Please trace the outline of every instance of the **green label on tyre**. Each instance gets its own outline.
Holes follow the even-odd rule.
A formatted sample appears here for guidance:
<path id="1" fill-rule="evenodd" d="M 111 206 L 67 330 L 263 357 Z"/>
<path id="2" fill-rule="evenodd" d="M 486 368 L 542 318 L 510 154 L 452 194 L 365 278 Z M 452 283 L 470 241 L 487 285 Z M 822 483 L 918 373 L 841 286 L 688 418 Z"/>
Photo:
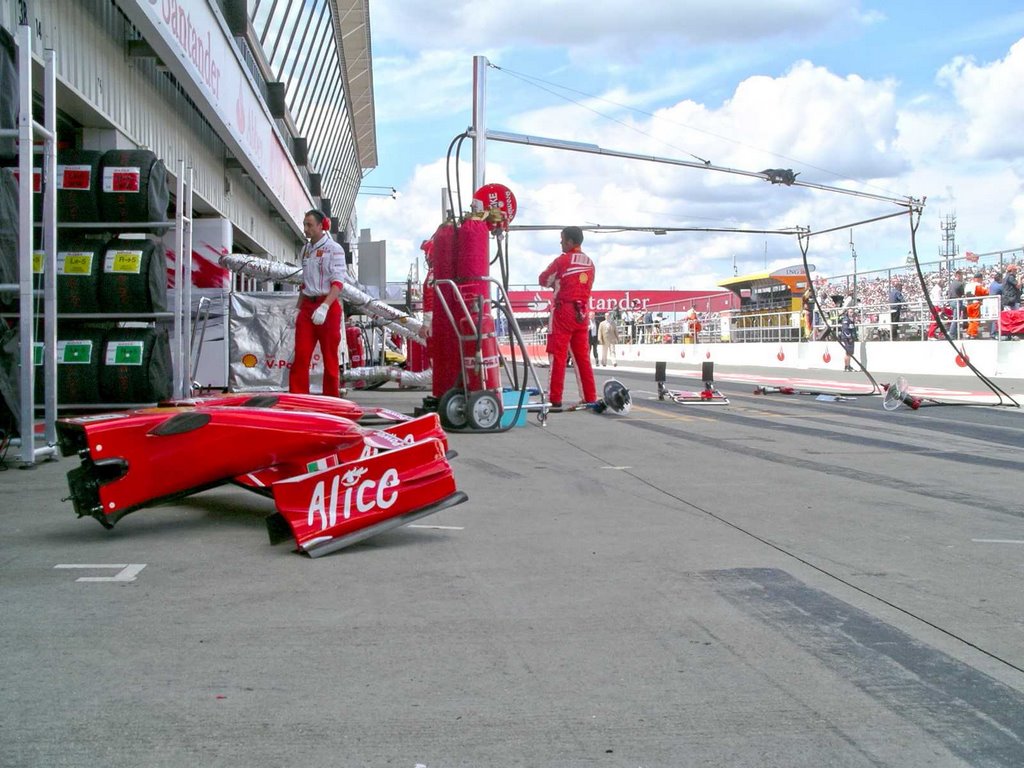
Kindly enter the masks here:
<path id="1" fill-rule="evenodd" d="M 113 342 L 109 342 L 106 349 L 105 361 L 106 365 L 136 366 L 143 366 L 143 358 L 144 342 L 138 341 L 117 341 Z"/>

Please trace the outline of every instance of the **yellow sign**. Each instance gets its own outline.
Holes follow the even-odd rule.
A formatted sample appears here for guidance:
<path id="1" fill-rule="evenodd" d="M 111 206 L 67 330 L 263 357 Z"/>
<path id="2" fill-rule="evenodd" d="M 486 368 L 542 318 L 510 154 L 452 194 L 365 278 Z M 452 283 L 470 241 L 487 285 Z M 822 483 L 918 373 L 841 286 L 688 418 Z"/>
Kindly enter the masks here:
<path id="1" fill-rule="evenodd" d="M 59 252 L 57 259 L 57 273 L 65 275 L 89 275 L 92 270 L 93 253 L 89 252 Z"/>
<path id="2" fill-rule="evenodd" d="M 121 273 L 140 274 L 143 251 L 115 251 L 106 253 L 105 271 L 108 273 Z"/>
<path id="3" fill-rule="evenodd" d="M 44 255 L 45 255 L 43 251 L 33 251 L 33 272 L 36 274 L 43 274 Z"/>

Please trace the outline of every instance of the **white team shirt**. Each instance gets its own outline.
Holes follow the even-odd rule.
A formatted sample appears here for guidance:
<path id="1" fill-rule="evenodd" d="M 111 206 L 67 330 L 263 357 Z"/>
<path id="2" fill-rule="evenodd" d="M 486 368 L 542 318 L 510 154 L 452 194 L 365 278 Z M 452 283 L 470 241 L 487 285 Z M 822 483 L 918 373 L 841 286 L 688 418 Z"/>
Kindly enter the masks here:
<path id="1" fill-rule="evenodd" d="M 328 294 L 333 283 L 343 284 L 348 276 L 344 249 L 328 233 L 324 233 L 321 239 L 315 243 L 308 243 L 302 248 L 301 257 L 303 283 L 301 291 L 304 295 L 312 297 L 324 296 Z"/>

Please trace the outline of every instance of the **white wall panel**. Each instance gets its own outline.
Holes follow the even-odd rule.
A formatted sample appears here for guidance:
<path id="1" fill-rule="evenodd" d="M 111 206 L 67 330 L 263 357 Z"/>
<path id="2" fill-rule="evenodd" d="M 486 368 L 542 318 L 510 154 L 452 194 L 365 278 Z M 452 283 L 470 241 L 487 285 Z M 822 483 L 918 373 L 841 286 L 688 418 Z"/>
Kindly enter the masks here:
<path id="1" fill-rule="evenodd" d="M 153 59 L 128 58 L 128 41 L 139 37 L 124 16 L 109 0 L 48 0 L 39 7 L 43 45 L 58 51 L 59 108 L 62 94 L 68 95 L 68 103 L 83 102 L 89 106 L 72 117 L 90 127 L 116 129 L 136 145 L 153 150 L 176 176 L 180 159 L 193 168 L 196 215 L 205 211 L 214 212 L 231 220 L 254 245 L 276 256 L 292 258 L 299 240 L 281 221 L 270 216 L 268 206 L 253 184 L 245 182 L 233 171 L 230 194 L 225 191 L 224 144 L 177 85 Z"/>

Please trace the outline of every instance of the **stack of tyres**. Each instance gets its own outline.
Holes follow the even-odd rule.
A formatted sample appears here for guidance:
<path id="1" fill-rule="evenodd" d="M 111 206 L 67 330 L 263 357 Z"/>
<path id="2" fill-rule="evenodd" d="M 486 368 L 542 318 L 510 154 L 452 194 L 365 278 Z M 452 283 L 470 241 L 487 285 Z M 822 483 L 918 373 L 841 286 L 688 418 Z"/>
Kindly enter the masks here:
<path id="1" fill-rule="evenodd" d="M 19 210 L 18 187 L 12 169 L 0 168 L 0 283 L 17 283 L 19 274 L 18 259 L 19 224 L 18 219 Z M 16 294 L 11 294 L 6 297 L 10 302 L 16 300 Z M 4 303 L 5 296 L 0 295 L 0 306 Z"/>
<path id="2" fill-rule="evenodd" d="M 100 189 L 102 152 L 87 150 L 63 150 L 57 153 L 57 214 L 59 223 L 93 223 L 101 220 L 99 191 Z"/>
<path id="3" fill-rule="evenodd" d="M 150 150 L 110 150 L 104 153 L 101 163 L 100 210 L 105 221 L 111 223 L 128 223 L 161 222 L 166 220 L 169 198 L 166 169 L 162 161 Z"/>
<path id="4" fill-rule="evenodd" d="M 99 295 L 99 281 L 102 270 L 106 244 L 103 240 L 67 237 L 59 237 L 58 242 L 58 251 L 56 257 L 57 306 L 60 313 L 76 313 L 80 314 L 100 312 Z"/>
<path id="5" fill-rule="evenodd" d="M 164 255 L 157 242 L 148 238 L 114 238 L 106 244 L 103 257 L 102 271 L 99 277 L 99 304 L 101 312 L 114 313 L 143 313 L 164 312 L 167 307 L 167 281 Z"/>
<path id="6" fill-rule="evenodd" d="M 19 81 L 17 65 L 17 52 L 14 37 L 4 28 L 0 26 L 0 128 L 7 130 L 17 128 Z M 15 159 L 17 148 L 15 136 L 0 138 L 0 161 L 6 163 Z"/>
<path id="7" fill-rule="evenodd" d="M 87 150 L 63 150 L 58 153 L 56 182 L 57 198 L 57 224 L 74 223 L 93 223 L 100 220 L 100 199 L 99 195 L 102 152 Z M 33 217 L 35 222 L 41 222 L 43 213 L 42 176 L 42 155 L 36 155 L 33 162 Z"/>
<path id="8" fill-rule="evenodd" d="M 100 383 L 101 362 L 105 335 L 104 329 L 72 325 L 59 327 L 56 350 L 57 366 L 57 402 L 62 406 L 81 404 L 95 404 L 101 402 Z M 44 380 L 42 360 L 43 344 L 36 343 L 35 401 L 42 404 L 44 395 Z"/>
<path id="9" fill-rule="evenodd" d="M 147 327 L 143 328 L 125 328 L 108 331 L 105 340 L 100 376 L 100 393 L 104 402 L 124 404 L 129 403 L 154 403 L 170 398 L 172 393 L 172 365 L 169 339 L 166 330 L 161 328 Z"/>

